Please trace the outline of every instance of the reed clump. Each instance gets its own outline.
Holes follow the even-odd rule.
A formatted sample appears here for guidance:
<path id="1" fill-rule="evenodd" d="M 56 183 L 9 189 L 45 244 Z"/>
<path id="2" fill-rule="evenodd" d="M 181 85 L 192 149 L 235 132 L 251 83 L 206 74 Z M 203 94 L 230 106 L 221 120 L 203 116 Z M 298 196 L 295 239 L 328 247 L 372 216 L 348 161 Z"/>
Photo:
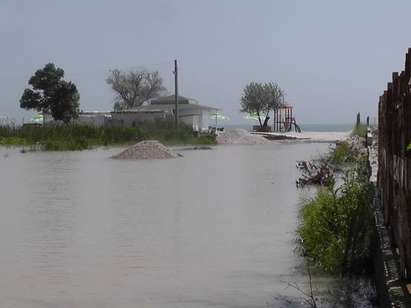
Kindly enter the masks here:
<path id="1" fill-rule="evenodd" d="M 99 146 L 106 146 L 128 144 L 132 144 L 142 140 L 155 139 L 166 144 L 177 144 L 210 145 L 215 144 L 215 137 L 211 135 L 206 135 L 196 136 L 191 128 L 182 124 L 176 129 L 169 123 L 162 123 L 146 123 L 132 127 L 114 126 L 104 126 L 100 127 L 74 124 L 68 125 L 47 125 L 43 126 L 35 125 L 26 125 L 19 127 L 0 127 L 0 145 L 7 146 L 35 146 L 40 149 L 48 151 L 62 151 L 81 150 L 88 149 Z"/>

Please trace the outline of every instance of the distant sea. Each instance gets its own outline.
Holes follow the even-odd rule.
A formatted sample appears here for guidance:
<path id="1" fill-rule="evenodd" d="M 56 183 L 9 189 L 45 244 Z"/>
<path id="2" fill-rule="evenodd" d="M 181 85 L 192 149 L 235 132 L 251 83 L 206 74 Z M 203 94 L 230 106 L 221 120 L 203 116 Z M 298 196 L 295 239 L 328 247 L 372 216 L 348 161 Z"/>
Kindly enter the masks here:
<path id="1" fill-rule="evenodd" d="M 343 124 L 339 123 L 341 124 L 301 124 L 299 125 L 302 130 L 302 131 L 309 132 L 346 132 L 351 131 L 354 125 L 355 124 L 349 123 L 351 124 Z M 229 125 L 225 125 L 226 128 L 240 128 L 248 130 L 252 130 L 252 124 L 231 124 Z"/>

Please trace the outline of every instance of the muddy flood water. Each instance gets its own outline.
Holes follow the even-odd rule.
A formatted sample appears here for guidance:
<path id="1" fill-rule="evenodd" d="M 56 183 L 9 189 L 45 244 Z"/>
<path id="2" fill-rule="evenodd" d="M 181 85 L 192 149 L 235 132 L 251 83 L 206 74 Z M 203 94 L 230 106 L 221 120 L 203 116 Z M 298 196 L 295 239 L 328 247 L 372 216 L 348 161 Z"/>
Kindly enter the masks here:
<path id="1" fill-rule="evenodd" d="M 301 194 L 294 185 L 299 173 L 295 166 L 296 160 L 308 159 L 326 151 L 329 144 L 286 144 L 274 143 L 267 145 L 243 146 L 219 146 L 211 150 L 197 150 L 181 151 L 183 157 L 168 160 L 148 161 L 119 161 L 108 158 L 122 149 L 105 149 L 77 152 L 44 152 L 22 153 L 17 149 L 0 148 L 0 307 L 99 307 L 280 307 L 299 306 L 300 292 L 287 286 L 288 282 L 298 283 L 303 289 L 307 287 L 307 277 L 303 269 L 302 260 L 295 252 L 295 231 Z M 329 281 L 318 278 L 316 282 L 327 286 Z"/>

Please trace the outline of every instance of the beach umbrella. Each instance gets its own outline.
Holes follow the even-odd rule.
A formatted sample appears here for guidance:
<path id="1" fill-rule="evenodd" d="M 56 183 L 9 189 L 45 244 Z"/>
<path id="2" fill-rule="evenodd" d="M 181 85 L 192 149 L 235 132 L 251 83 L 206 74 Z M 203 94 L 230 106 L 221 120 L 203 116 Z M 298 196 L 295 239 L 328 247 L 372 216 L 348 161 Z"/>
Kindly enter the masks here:
<path id="1" fill-rule="evenodd" d="M 43 124 L 43 120 L 44 120 L 43 114 L 37 114 L 33 116 L 31 120 L 34 124 L 35 123 Z"/>
<path id="2" fill-rule="evenodd" d="M 229 120 L 229 117 L 225 116 L 222 112 L 216 111 L 217 112 L 212 112 L 210 115 L 210 119 L 215 120 L 216 126 L 217 127 L 218 120 L 224 121 L 225 120 Z"/>

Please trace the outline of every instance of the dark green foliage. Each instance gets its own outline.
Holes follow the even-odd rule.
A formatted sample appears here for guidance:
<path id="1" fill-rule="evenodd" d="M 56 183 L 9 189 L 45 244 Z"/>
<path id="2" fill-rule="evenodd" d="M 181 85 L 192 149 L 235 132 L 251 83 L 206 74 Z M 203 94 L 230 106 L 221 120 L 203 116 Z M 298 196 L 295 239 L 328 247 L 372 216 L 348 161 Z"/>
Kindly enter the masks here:
<path id="1" fill-rule="evenodd" d="M 38 145 L 45 150 L 81 150 L 91 148 L 97 146 L 102 146 L 126 144 L 131 144 L 142 140 L 155 139 L 166 144 L 207 144 L 205 145 L 215 144 L 215 137 L 210 135 L 194 136 L 191 128 L 181 125 L 178 130 L 173 129 L 171 123 L 166 122 L 162 123 L 158 123 L 144 124 L 134 127 L 110 126 L 100 127 L 81 125 L 48 125 L 44 126 L 32 125 L 26 125 L 20 128 L 4 127 L 0 127 L 0 145 L 13 146 L 27 146 Z"/>
<path id="2" fill-rule="evenodd" d="M 78 117 L 79 109 L 79 95 L 76 86 L 71 82 L 61 81 L 56 88 L 54 100 L 52 104 L 50 104 L 50 111 L 54 119 L 58 120 L 62 120 L 64 123 L 68 123 L 70 120 Z"/>
<path id="3" fill-rule="evenodd" d="M 359 161 L 354 171 L 347 173 L 341 188 L 328 187 L 320 190 L 314 199 L 303 207 L 301 212 L 302 218 L 302 223 L 298 231 L 302 241 L 302 245 L 305 253 L 318 266 L 327 272 L 340 274 L 349 273 L 362 273 L 368 270 L 371 263 L 372 221 L 372 211 L 371 207 L 373 194 L 373 186 L 367 182 L 367 171 L 365 161 Z"/>
<path id="4" fill-rule="evenodd" d="M 56 68 L 53 63 L 47 63 L 44 68 L 36 71 L 29 81 L 30 88 L 25 89 L 20 100 L 20 107 L 26 109 L 33 109 L 45 113 L 50 113 L 55 120 L 60 120 L 67 123 L 72 119 L 77 117 L 79 112 L 79 94 L 75 85 L 71 82 L 63 80 L 64 72 L 61 68 Z"/>
<path id="5" fill-rule="evenodd" d="M 409 145 L 408 143 L 407 150 L 410 151 L 411 151 L 411 142 Z"/>

